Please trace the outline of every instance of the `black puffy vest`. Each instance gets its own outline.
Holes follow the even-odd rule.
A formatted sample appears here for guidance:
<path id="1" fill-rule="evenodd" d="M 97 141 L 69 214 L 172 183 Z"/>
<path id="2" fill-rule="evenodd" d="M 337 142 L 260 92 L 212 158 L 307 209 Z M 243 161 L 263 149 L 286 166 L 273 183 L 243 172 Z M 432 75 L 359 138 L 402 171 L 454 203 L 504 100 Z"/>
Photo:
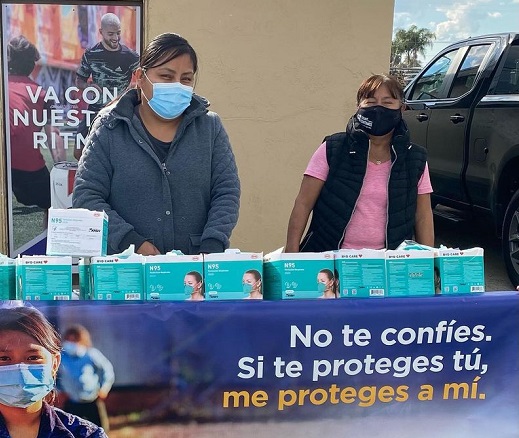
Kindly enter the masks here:
<path id="1" fill-rule="evenodd" d="M 353 117 L 348 124 L 346 132 L 334 134 L 326 138 L 326 150 L 329 167 L 328 177 L 313 209 L 312 220 L 307 234 L 300 245 L 300 251 L 317 252 L 340 249 L 346 227 L 349 222 L 362 186 L 368 163 L 369 140 L 367 135 L 356 126 Z M 417 200 L 418 184 L 425 167 L 427 154 L 425 148 L 411 143 L 406 125 L 403 120 L 397 127 L 393 136 L 391 153 L 392 161 L 388 190 L 388 217 L 386 233 L 386 249 L 395 249 L 404 239 L 413 239 Z"/>

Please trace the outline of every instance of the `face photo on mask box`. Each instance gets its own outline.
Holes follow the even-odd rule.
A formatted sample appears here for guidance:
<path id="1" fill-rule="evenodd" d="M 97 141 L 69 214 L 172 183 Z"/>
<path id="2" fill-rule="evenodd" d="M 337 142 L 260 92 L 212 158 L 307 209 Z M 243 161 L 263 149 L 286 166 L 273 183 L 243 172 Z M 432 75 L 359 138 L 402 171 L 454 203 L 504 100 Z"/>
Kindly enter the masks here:
<path id="1" fill-rule="evenodd" d="M 245 295 L 244 299 L 263 299 L 262 286 L 261 275 L 259 271 L 255 270 L 249 270 L 244 273 L 242 281 L 242 285 L 243 291 Z"/>
<path id="2" fill-rule="evenodd" d="M 335 287 L 335 281 L 334 276 L 331 270 L 327 269 L 323 269 L 318 273 L 317 278 L 317 285 L 318 293 L 320 294 L 318 298 L 329 299 L 333 298 L 337 298 Z"/>
<path id="3" fill-rule="evenodd" d="M 191 271 L 186 274 L 184 278 L 184 292 L 187 298 L 185 299 L 188 301 L 201 301 L 205 300 L 205 297 L 203 287 L 203 282 L 202 277 L 200 273 L 196 271 Z"/>

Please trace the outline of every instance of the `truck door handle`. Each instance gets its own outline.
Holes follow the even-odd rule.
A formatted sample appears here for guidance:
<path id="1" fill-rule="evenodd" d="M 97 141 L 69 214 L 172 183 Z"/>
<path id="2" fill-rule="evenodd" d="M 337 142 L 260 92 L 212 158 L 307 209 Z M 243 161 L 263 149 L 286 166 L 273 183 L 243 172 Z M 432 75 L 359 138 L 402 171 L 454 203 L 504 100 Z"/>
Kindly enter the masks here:
<path id="1" fill-rule="evenodd" d="M 416 115 L 416 119 L 420 122 L 422 122 L 428 120 L 428 115 L 423 113 Z"/>
<path id="2" fill-rule="evenodd" d="M 465 120 L 465 117 L 459 114 L 454 114 L 456 115 L 450 116 L 450 118 L 451 122 L 455 124 L 462 122 Z"/>

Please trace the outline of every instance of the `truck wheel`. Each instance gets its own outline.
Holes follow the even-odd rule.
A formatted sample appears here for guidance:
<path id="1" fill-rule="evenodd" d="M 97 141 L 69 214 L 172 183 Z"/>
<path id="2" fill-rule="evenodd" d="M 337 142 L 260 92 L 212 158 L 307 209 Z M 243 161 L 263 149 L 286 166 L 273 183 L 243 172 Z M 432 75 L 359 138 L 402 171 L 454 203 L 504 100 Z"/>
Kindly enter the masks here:
<path id="1" fill-rule="evenodd" d="M 513 196 L 508 205 L 504 218 L 502 234 L 502 251 L 507 272 L 510 280 L 514 288 L 519 285 L 519 190 Z"/>

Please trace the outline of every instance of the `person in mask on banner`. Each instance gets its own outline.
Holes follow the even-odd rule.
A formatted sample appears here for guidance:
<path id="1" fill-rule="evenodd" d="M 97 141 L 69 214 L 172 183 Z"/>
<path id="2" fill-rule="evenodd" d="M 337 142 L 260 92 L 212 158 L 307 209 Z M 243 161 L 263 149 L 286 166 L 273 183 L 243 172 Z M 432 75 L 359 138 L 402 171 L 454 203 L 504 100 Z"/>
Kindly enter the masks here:
<path id="1" fill-rule="evenodd" d="M 45 102 L 46 91 L 30 77 L 40 56 L 38 48 L 24 36 L 20 35 L 12 38 L 7 45 L 9 112 L 9 132 L 12 190 L 19 203 L 30 206 L 35 205 L 45 210 L 44 225 L 46 229 L 46 213 L 51 204 L 51 192 L 50 173 L 47 167 L 45 159 L 41 151 L 43 147 L 48 148 L 54 163 L 67 159 L 62 138 L 59 134 L 59 129 L 48 123 L 43 127 L 37 125 L 36 121 L 45 120 L 44 114 L 51 111 L 51 101 Z M 43 135 L 48 141 L 41 141 Z"/>
<path id="2" fill-rule="evenodd" d="M 195 271 L 190 271 L 185 275 L 184 280 L 184 292 L 187 297 L 186 301 L 201 301 L 205 300 L 205 296 L 203 286 L 203 281 L 202 276 L 199 272 Z"/>
<path id="3" fill-rule="evenodd" d="M 139 56 L 135 51 L 120 43 L 121 37 L 121 21 L 114 13 L 107 13 L 101 17 L 99 33 L 102 38 L 100 42 L 85 51 L 81 59 L 76 75 L 76 86 L 81 90 L 91 87 L 96 89 L 99 94 L 99 101 L 89 104 L 88 110 L 92 112 L 88 118 L 84 116 L 77 129 L 77 133 L 86 138 L 88 134 L 89 126 L 101 108 L 106 105 L 105 93 L 114 94 L 114 89 L 117 95 L 123 93 L 130 85 L 133 73 L 139 65 Z M 80 158 L 83 149 L 74 149 L 74 155 L 76 159 Z M 91 77 L 93 82 L 88 82 Z"/>
<path id="4" fill-rule="evenodd" d="M 89 438 L 108 438 L 103 429 L 83 419 L 52 406 L 55 397 L 54 388 L 60 361 L 61 342 L 59 336 L 41 312 L 33 308 L 16 306 L 11 301 L 0 305 L 0 437 L 25 437 L 48 438 L 68 437 Z"/>
<path id="5" fill-rule="evenodd" d="M 434 247 L 434 233 L 430 194 L 432 190 L 424 148 L 410 142 L 409 132 L 402 118 L 403 104 L 403 88 L 396 78 L 384 75 L 373 75 L 362 82 L 357 94 L 357 111 L 349 120 L 346 131 L 328 136 L 311 158 L 307 168 L 289 220 L 285 252 L 317 252 L 347 248 L 395 249 L 404 240 L 414 238 L 419 243 Z M 306 237 L 301 241 L 311 211 L 312 218 Z"/>
<path id="6" fill-rule="evenodd" d="M 248 295 L 243 299 L 263 299 L 261 275 L 259 271 L 252 269 L 245 272 L 243 276 L 242 282 L 243 286 L 243 292 Z"/>
<path id="7" fill-rule="evenodd" d="M 66 394 L 67 398 L 64 404 L 64 410 L 88 420 L 101 427 L 109 433 L 109 421 L 104 401 L 107 397 L 115 379 L 114 369 L 110 361 L 97 349 L 92 346 L 90 334 L 86 328 L 79 324 L 75 324 L 66 329 L 63 335 L 63 347 L 62 358 L 58 376 L 58 389 Z"/>
<path id="8" fill-rule="evenodd" d="M 333 272 L 328 269 L 323 269 L 318 272 L 317 279 L 318 292 L 321 294 L 318 298 L 325 299 L 330 299 L 337 298 L 337 292 L 336 283 Z"/>
<path id="9" fill-rule="evenodd" d="M 185 39 L 175 33 L 166 33 L 153 38 L 142 54 L 140 66 L 136 71 L 137 89 L 130 90 L 109 106 L 101 110 L 93 125 L 77 170 L 73 198 L 73 207 L 107 212 L 109 219 L 108 237 L 109 253 L 119 253 L 134 244 L 137 252 L 144 255 L 162 254 L 172 250 L 179 250 L 186 254 L 222 252 L 229 246 L 229 239 L 238 219 L 240 185 L 235 160 L 227 134 L 217 114 L 208 110 L 209 101 L 193 93 L 198 63 L 195 51 Z"/>

